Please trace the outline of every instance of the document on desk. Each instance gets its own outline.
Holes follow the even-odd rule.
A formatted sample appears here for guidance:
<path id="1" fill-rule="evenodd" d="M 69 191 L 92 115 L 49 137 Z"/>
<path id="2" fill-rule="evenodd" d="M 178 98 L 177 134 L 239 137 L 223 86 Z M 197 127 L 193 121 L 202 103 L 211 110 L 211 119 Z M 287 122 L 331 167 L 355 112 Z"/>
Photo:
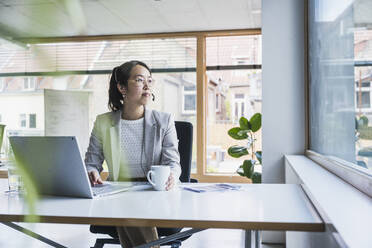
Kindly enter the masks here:
<path id="1" fill-rule="evenodd" d="M 227 184 L 221 183 L 220 184 L 206 185 L 195 185 L 181 186 L 182 189 L 190 191 L 199 193 L 210 192 L 214 192 L 221 191 L 219 192 L 234 190 L 238 190 L 242 187 L 238 185 Z"/>

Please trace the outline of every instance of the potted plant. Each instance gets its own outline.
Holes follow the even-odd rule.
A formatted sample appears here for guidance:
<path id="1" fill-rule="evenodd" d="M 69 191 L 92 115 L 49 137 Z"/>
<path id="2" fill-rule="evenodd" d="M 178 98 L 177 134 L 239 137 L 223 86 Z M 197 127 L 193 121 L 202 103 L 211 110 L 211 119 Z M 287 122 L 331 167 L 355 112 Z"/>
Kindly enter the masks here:
<path id="1" fill-rule="evenodd" d="M 231 157 L 238 158 L 243 157 L 241 156 L 249 155 L 251 159 L 244 160 L 242 165 L 240 165 L 236 172 L 241 176 L 251 179 L 253 183 L 261 183 L 261 172 L 254 172 L 255 165 L 258 165 L 262 163 L 262 151 L 255 151 L 255 143 L 256 141 L 255 134 L 261 127 L 261 113 L 256 113 L 249 120 L 243 116 L 239 120 L 239 127 L 233 127 L 228 131 L 228 135 L 234 139 L 238 140 L 242 140 L 246 139 L 248 143 L 244 146 L 235 145 L 228 148 L 228 153 Z"/>

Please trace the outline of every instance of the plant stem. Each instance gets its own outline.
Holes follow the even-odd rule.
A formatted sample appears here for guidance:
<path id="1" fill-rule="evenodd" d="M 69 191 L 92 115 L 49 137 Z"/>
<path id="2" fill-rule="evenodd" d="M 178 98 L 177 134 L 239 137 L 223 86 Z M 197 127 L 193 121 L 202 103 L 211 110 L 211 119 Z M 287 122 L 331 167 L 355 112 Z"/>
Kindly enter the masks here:
<path id="1" fill-rule="evenodd" d="M 254 152 L 254 144 L 255 140 L 254 142 L 254 136 L 253 132 L 250 131 L 250 134 L 252 142 L 251 148 L 252 160 L 254 160 L 254 155 L 255 157 Z"/>

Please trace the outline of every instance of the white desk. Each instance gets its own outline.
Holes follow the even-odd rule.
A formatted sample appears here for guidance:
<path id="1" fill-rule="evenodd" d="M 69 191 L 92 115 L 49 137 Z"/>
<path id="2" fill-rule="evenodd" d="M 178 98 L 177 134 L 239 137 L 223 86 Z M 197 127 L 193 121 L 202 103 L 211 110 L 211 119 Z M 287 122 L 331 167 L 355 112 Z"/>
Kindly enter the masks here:
<path id="1" fill-rule="evenodd" d="M 324 224 L 310 203 L 299 185 L 273 184 L 249 184 L 243 186 L 242 190 L 238 191 L 218 192 L 198 193 L 181 190 L 167 192 L 153 191 L 146 191 L 128 192 L 95 199 L 78 199 L 58 197 L 44 197 L 37 202 L 36 213 L 40 216 L 38 223 L 61 223 L 84 224 L 140 226 L 177 227 L 210 228 L 222 228 L 258 230 L 284 230 L 307 231 L 324 231 Z M 21 197 L 4 194 L 6 180 L 2 179 L 0 183 L 0 222 L 24 222 L 24 217 L 29 214 L 25 200 Z"/>

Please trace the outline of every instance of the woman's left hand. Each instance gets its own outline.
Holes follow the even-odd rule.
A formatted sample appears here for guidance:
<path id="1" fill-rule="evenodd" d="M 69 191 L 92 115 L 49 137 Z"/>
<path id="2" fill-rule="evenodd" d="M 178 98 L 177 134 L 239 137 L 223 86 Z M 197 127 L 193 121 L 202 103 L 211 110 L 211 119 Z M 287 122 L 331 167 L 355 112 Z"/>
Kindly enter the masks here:
<path id="1" fill-rule="evenodd" d="M 166 190 L 168 191 L 172 189 L 175 185 L 175 182 L 174 177 L 172 172 L 171 172 L 168 178 L 168 180 L 166 184 Z"/>

